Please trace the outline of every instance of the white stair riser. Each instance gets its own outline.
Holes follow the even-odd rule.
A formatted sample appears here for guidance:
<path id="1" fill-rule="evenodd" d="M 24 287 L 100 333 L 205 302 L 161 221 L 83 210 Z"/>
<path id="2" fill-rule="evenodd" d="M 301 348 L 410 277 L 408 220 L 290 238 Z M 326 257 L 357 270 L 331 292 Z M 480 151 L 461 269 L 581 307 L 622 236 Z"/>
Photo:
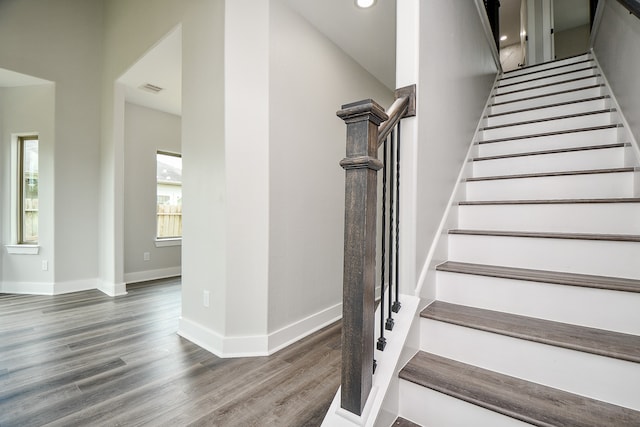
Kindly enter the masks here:
<path id="1" fill-rule="evenodd" d="M 625 292 L 547 283 L 437 271 L 437 299 L 440 301 L 561 322 L 631 334 L 640 334 L 640 294 Z"/>
<path id="2" fill-rule="evenodd" d="M 504 138 L 508 138 L 552 132 L 585 128 L 613 124 L 617 118 L 617 114 L 613 112 L 584 115 L 568 118 L 550 120 L 524 124 L 505 126 L 484 130 L 479 135 L 482 141 Z"/>
<path id="3" fill-rule="evenodd" d="M 595 130 L 578 132 L 539 137 L 509 140 L 484 144 L 479 144 L 478 153 L 479 157 L 540 151 L 558 149 L 581 147 L 608 144 L 619 142 L 619 136 L 618 128 L 606 128 Z"/>
<path id="4" fill-rule="evenodd" d="M 464 205 L 458 206 L 458 227 L 462 229 L 497 230 L 510 231 L 559 232 L 611 234 L 633 234 L 640 235 L 640 203 L 578 203 L 574 204 L 530 204 L 508 205 Z"/>
<path id="5" fill-rule="evenodd" d="M 610 108 L 610 102 L 608 98 L 604 98 L 587 101 L 577 102 L 553 107 L 541 108 L 532 110 L 528 110 L 516 113 L 506 114 L 487 118 L 485 122 L 485 126 L 494 126 L 532 120 L 536 120 L 548 117 L 554 117 L 566 115 L 582 113 Z"/>
<path id="6" fill-rule="evenodd" d="M 520 100 L 497 105 L 492 105 L 490 108 L 489 114 L 496 114 L 529 108 L 533 108 L 546 105 L 563 102 L 567 102 L 581 99 L 603 95 L 603 88 L 599 86 L 595 87 L 587 87 L 589 84 L 585 84 L 580 87 L 584 89 L 542 96 L 537 98 Z M 496 104 L 498 101 L 492 100 L 492 104 Z"/>
<path id="7" fill-rule="evenodd" d="M 597 169 L 620 168 L 625 166 L 625 147 L 613 148 L 545 154 L 497 159 L 485 160 L 478 160 L 473 162 L 473 177 L 481 177 L 534 173 L 568 171 L 575 171 Z"/>
<path id="8" fill-rule="evenodd" d="M 503 427 L 531 427 L 531 425 L 498 413 L 430 389 L 426 388 L 405 380 L 400 380 L 399 391 L 401 397 L 399 401 L 399 416 L 425 427 L 459 427 L 480 426 Z"/>
<path id="9" fill-rule="evenodd" d="M 427 319 L 421 319 L 421 349 L 432 353 L 487 369 L 533 382 L 615 404 L 640 410 L 640 394 L 637 389 L 640 382 L 640 370 L 635 363 L 557 347 Z"/>
<path id="10" fill-rule="evenodd" d="M 528 67 L 508 72 L 504 74 L 504 78 L 500 80 L 501 83 L 516 80 L 515 76 L 522 76 L 518 78 L 529 79 L 533 77 L 539 77 L 549 73 L 554 74 L 565 71 L 570 71 L 584 67 L 588 64 L 593 65 L 591 57 L 587 54 L 581 56 L 553 62 L 553 63 L 540 64 L 534 67 Z M 590 62 L 583 62 L 590 60 Z"/>
<path id="11" fill-rule="evenodd" d="M 465 182 L 467 201 L 512 200 L 591 198 L 626 198 L 633 197 L 633 173 L 628 171 L 623 173 L 612 173 L 558 176 L 529 178 L 505 179 Z"/>
<path id="12" fill-rule="evenodd" d="M 514 92 L 507 92 L 494 97 L 493 103 L 499 103 L 523 99 L 526 98 L 550 94 L 584 87 L 601 83 L 601 79 L 595 76 L 588 78 L 571 81 L 566 81 L 548 86 L 537 87 L 535 86 L 527 90 Z"/>
<path id="13" fill-rule="evenodd" d="M 537 80 L 527 80 L 520 82 L 506 82 L 506 81 L 495 90 L 495 94 L 499 94 L 510 91 L 525 89 L 531 86 L 536 86 L 555 83 L 562 81 L 584 77 L 592 76 L 598 73 L 595 68 L 589 68 L 587 65 L 567 74 L 567 70 L 556 70 L 556 73 L 540 78 L 541 76 L 530 76 L 531 78 Z"/>
<path id="14" fill-rule="evenodd" d="M 640 242 L 630 242 L 522 237 L 487 236 L 481 235 L 453 235 L 449 236 L 449 260 L 461 262 L 553 271 L 561 271 L 573 273 L 640 279 Z"/>

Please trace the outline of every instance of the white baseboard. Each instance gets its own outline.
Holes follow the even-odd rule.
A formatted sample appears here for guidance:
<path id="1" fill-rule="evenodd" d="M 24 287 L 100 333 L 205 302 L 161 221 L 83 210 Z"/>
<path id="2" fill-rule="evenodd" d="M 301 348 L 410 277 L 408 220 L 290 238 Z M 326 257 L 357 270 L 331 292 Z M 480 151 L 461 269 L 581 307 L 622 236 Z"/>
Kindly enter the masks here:
<path id="1" fill-rule="evenodd" d="M 287 326 L 269 334 L 268 341 L 269 348 L 268 351 L 270 355 L 285 347 L 325 327 L 338 320 L 342 317 L 342 303 L 337 304 L 305 318 L 295 322 Z"/>
<path id="2" fill-rule="evenodd" d="M 0 292 L 3 293 L 24 294 L 43 295 L 56 295 L 69 293 L 88 290 L 97 289 L 97 279 L 93 278 L 91 279 L 87 279 L 70 281 L 56 282 L 6 282 L 0 283 Z"/>
<path id="3" fill-rule="evenodd" d="M 0 293 L 23 294 L 46 295 L 54 295 L 54 283 L 46 282 L 2 282 L 0 285 Z"/>
<path id="4" fill-rule="evenodd" d="M 127 294 L 126 287 L 126 283 L 122 282 L 123 283 L 117 283 L 107 282 L 102 280 L 98 280 L 98 284 L 97 289 L 109 296 L 113 297 Z"/>
<path id="5" fill-rule="evenodd" d="M 171 277 L 180 276 L 182 273 L 180 265 L 176 267 L 171 267 L 159 269 L 127 273 L 124 274 L 124 283 L 133 283 L 152 280 L 161 279 Z"/>
<path id="6" fill-rule="evenodd" d="M 179 335 L 219 357 L 227 358 L 265 356 L 272 354 L 285 347 L 324 327 L 339 319 L 342 313 L 342 304 L 340 303 L 293 323 L 270 334 L 249 336 L 224 336 L 215 331 L 189 319 L 181 317 L 178 330 Z"/>

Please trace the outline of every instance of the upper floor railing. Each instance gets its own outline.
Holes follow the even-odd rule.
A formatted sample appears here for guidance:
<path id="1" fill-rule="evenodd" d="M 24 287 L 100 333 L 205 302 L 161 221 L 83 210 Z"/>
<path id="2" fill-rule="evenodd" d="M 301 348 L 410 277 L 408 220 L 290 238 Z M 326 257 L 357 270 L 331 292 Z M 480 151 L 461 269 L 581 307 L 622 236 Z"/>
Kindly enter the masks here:
<path id="1" fill-rule="evenodd" d="M 339 164 L 345 169 L 345 206 L 342 355 L 341 408 L 361 416 L 371 389 L 375 367 L 374 352 L 376 269 L 378 209 L 380 209 L 381 234 L 380 239 L 380 334 L 375 345 L 378 350 L 384 350 L 386 343 L 383 331 L 393 329 L 393 314 L 401 308 L 398 299 L 398 285 L 400 182 L 400 119 L 415 115 L 416 89 L 414 85 L 396 90 L 394 102 L 386 112 L 378 103 L 369 99 L 345 105 L 336 114 L 347 123 L 346 156 Z M 378 205 L 378 173 L 381 169 L 383 173 L 382 180 L 381 203 Z M 377 156 L 382 150 L 382 162 Z"/>

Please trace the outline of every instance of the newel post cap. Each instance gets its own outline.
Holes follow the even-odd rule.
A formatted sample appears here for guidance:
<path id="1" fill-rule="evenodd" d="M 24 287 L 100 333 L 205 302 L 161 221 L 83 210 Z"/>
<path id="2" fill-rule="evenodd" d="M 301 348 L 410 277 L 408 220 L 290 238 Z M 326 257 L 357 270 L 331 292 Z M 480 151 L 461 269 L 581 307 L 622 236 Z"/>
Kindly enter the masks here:
<path id="1" fill-rule="evenodd" d="M 341 106 L 341 110 L 337 111 L 337 116 L 344 120 L 347 123 L 357 122 L 367 120 L 379 125 L 389 118 L 382 107 L 372 99 L 367 99 L 356 102 L 347 104 Z"/>

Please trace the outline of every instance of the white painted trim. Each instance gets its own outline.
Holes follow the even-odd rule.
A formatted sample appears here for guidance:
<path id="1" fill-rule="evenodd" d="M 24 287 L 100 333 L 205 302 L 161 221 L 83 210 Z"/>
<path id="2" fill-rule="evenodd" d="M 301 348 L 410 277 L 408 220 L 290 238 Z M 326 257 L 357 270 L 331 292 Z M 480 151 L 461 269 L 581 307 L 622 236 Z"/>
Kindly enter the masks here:
<path id="1" fill-rule="evenodd" d="M 83 291 L 97 289 L 98 287 L 98 278 L 89 278 L 91 279 L 86 279 L 67 281 L 53 283 L 54 294 L 62 294 Z"/>
<path id="2" fill-rule="evenodd" d="M 5 245 L 6 249 L 9 254 L 30 255 L 37 255 L 39 252 L 40 245 L 20 244 L 14 245 Z"/>
<path id="3" fill-rule="evenodd" d="M 342 303 L 339 303 L 293 323 L 269 334 L 268 339 L 269 344 L 268 353 L 272 354 L 309 335 L 333 323 L 342 317 Z"/>
<path id="4" fill-rule="evenodd" d="M 224 336 L 215 331 L 189 319 L 181 317 L 177 334 L 219 357 L 227 358 L 265 356 L 272 354 L 332 323 L 341 318 L 342 312 L 342 302 L 293 323 L 269 334 L 248 336 Z"/>
<path id="5" fill-rule="evenodd" d="M 155 247 L 167 247 L 178 246 L 182 246 L 182 239 L 181 237 L 179 238 L 155 239 L 154 242 Z"/>
<path id="6" fill-rule="evenodd" d="M 216 332 L 200 324 L 185 318 L 181 316 L 179 320 L 178 335 L 188 340 L 202 348 L 219 357 L 223 357 L 220 350 L 223 346 L 222 345 L 223 337 Z"/>
<path id="7" fill-rule="evenodd" d="M 442 246 L 446 244 L 446 239 L 443 239 L 441 244 L 441 238 L 450 220 L 450 216 L 452 208 L 457 200 L 463 200 L 463 195 L 464 187 L 461 185 L 465 177 L 470 175 L 472 164 L 471 160 L 475 154 L 477 147 L 477 141 L 480 130 L 484 123 L 487 110 L 493 98 L 492 96 L 496 86 L 500 74 L 497 74 L 494 80 L 494 83 L 490 92 L 487 97 L 487 99 L 470 145 L 459 173 L 457 180 L 438 228 L 434 239 L 423 265 L 418 281 L 415 295 L 420 297 L 425 283 L 428 281 L 429 271 L 434 269 L 435 265 L 431 265 L 434 260 L 434 256 Z M 435 279 L 435 271 L 433 271 L 432 277 Z M 429 299 L 434 298 L 436 296 L 429 296 Z"/>
<path id="8" fill-rule="evenodd" d="M 159 269 L 152 270 L 148 270 L 136 272 L 124 273 L 124 283 L 133 283 L 179 276 L 182 274 L 181 265 L 176 267 L 171 267 Z"/>
<path id="9" fill-rule="evenodd" d="M 87 279 L 70 281 L 58 282 L 4 282 L 0 283 L 0 292 L 3 293 L 22 294 L 43 295 L 56 295 L 82 291 L 88 290 L 97 289 L 97 279 L 93 278 L 94 279 Z"/>
<path id="10" fill-rule="evenodd" d="M 109 296 L 115 297 L 116 296 L 127 295 L 126 287 L 126 283 L 122 282 L 123 283 L 115 283 L 107 282 L 103 280 L 97 280 L 98 284 L 97 289 Z"/>
<path id="11" fill-rule="evenodd" d="M 45 295 L 54 295 L 54 284 L 49 282 L 2 282 L 0 285 L 0 293 L 22 294 Z"/>

